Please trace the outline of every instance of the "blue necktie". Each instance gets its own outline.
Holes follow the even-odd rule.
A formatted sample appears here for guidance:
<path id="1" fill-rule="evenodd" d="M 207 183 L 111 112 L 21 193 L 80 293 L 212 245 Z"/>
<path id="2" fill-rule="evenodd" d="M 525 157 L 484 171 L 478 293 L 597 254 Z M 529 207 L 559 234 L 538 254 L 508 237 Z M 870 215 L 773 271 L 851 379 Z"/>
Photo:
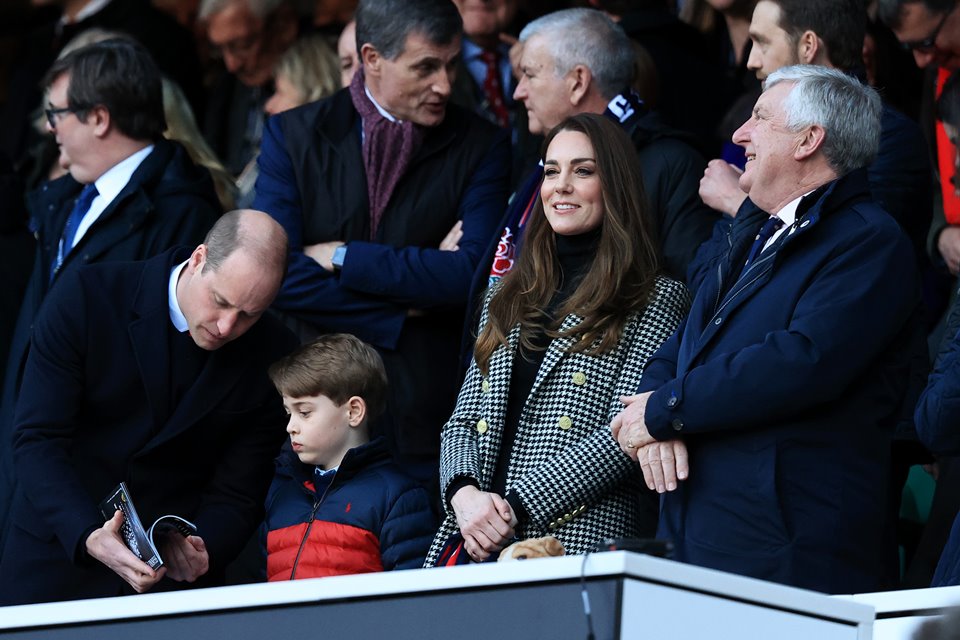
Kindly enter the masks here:
<path id="1" fill-rule="evenodd" d="M 744 270 L 748 269 L 751 264 L 762 251 L 765 245 L 775 232 L 783 226 L 784 222 L 779 218 L 775 216 L 771 216 L 761 227 L 752 245 L 744 266 Z"/>
<path id="2" fill-rule="evenodd" d="M 51 280 L 73 247 L 76 234 L 82 220 L 89 209 L 94 199 L 99 195 L 95 184 L 91 183 L 85 186 L 78 197 L 74 207 L 67 218 L 57 256 L 51 270 Z"/>

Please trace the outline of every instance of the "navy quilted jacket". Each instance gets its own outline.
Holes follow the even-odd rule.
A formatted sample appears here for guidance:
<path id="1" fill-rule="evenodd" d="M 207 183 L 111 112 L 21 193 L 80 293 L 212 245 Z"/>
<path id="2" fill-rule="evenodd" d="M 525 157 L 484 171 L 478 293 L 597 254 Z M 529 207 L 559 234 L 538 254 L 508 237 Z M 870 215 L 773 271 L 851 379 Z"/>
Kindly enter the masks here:
<path id="1" fill-rule="evenodd" d="M 272 581 L 330 576 L 421 567 L 436 527 L 427 491 L 414 480 L 406 476 L 391 460 L 382 438 L 348 451 L 330 485 L 318 492 L 313 483 L 313 466 L 303 464 L 292 451 L 285 449 L 278 459 L 276 473 L 266 501 L 267 551 L 267 580 Z"/>

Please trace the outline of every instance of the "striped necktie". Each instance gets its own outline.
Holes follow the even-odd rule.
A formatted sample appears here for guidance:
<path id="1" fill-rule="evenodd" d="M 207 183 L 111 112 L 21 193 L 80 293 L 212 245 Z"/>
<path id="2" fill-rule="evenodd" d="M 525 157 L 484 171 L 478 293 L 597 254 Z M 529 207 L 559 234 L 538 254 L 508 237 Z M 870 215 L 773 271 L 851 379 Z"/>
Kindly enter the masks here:
<path id="1" fill-rule="evenodd" d="M 779 218 L 775 216 L 771 216 L 761 227 L 754 241 L 744 265 L 744 270 L 748 269 L 751 264 L 762 251 L 766 243 L 773 235 L 778 230 L 783 226 L 784 222 Z"/>

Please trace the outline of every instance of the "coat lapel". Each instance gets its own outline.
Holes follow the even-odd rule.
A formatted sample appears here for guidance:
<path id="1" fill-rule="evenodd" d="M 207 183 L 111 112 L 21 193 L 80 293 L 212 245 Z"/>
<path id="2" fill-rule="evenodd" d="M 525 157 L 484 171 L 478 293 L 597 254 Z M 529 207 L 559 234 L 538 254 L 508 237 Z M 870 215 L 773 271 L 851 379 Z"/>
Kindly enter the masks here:
<path id="1" fill-rule="evenodd" d="M 36 226 L 38 245 L 38 258 L 42 272 L 33 274 L 35 277 L 42 276 L 42 286 L 40 290 L 45 295 L 50 280 L 53 263 L 57 255 L 60 239 L 68 217 L 82 188 L 69 174 L 42 186 L 26 195 L 28 209 L 34 218 L 33 222 Z"/>
<path id="2" fill-rule="evenodd" d="M 726 323 L 727 318 L 748 300 L 761 291 L 771 278 L 779 255 L 786 245 L 797 241 L 800 236 L 811 231 L 818 223 L 823 204 L 832 193 L 837 182 L 835 181 L 818 197 L 810 208 L 802 212 L 793 225 L 785 230 L 772 246 L 741 275 L 742 265 L 745 255 L 757 232 L 743 233 L 733 239 L 733 250 L 731 250 L 731 261 L 726 266 L 726 277 L 733 278 L 742 275 L 728 287 L 721 288 L 712 315 L 708 316 L 704 315 L 706 323 L 701 329 L 699 338 L 688 362 L 695 362 L 705 348 Z M 767 214 L 757 208 L 744 220 L 757 229 Z M 744 214 L 742 209 L 736 221 Z"/>
<path id="3" fill-rule="evenodd" d="M 197 424 L 219 404 L 223 398 L 236 384 L 245 369 L 242 350 L 234 341 L 210 354 L 205 365 L 197 379 L 176 407 L 172 407 L 172 412 L 153 438 L 147 443 L 141 453 L 148 451 L 172 439 Z"/>
<path id="4" fill-rule="evenodd" d="M 169 349 L 169 326 L 170 321 L 167 288 L 170 268 L 176 263 L 172 258 L 172 252 L 163 255 L 167 260 L 160 257 L 147 261 L 136 293 L 133 308 L 135 317 L 128 327 L 129 337 L 154 421 L 154 430 L 158 429 L 169 413 L 169 380 L 170 376 Z"/>
<path id="5" fill-rule="evenodd" d="M 492 380 L 503 382 L 494 384 L 489 399 L 483 403 L 485 410 L 481 417 L 490 423 L 490 437 L 478 439 L 478 453 L 480 464 L 481 486 L 489 486 L 492 481 L 492 474 L 501 444 L 509 397 L 509 381 L 512 380 L 514 359 L 519 342 L 520 326 L 515 324 L 507 336 L 508 348 L 501 347 L 495 350 L 490 359 L 488 377 L 480 383 Z"/>
<path id="6" fill-rule="evenodd" d="M 111 249 L 122 240 L 133 233 L 141 233 L 147 217 L 152 209 L 152 205 L 146 195 L 139 189 L 129 184 L 105 209 L 64 260 L 64 264 L 76 260 L 83 260 L 87 262 L 96 262 L 103 254 Z"/>
<path id="7" fill-rule="evenodd" d="M 551 340 L 528 396 L 528 402 L 535 397 L 538 391 L 553 370 L 570 348 L 576 343 L 577 339 L 575 335 L 568 336 Z M 566 331 L 580 324 L 584 318 L 575 314 L 569 314 L 561 324 L 560 331 Z"/>
<path id="8" fill-rule="evenodd" d="M 342 240 L 359 239 L 368 240 L 369 230 L 369 201 L 367 180 L 362 153 L 362 135 L 358 133 L 362 124 L 347 91 L 334 98 L 337 102 L 326 118 L 322 118 L 316 125 L 317 134 L 328 142 L 317 147 L 322 151 L 331 150 L 327 169 L 334 171 L 337 179 L 329 182 L 340 186 L 327 194 L 336 202 L 336 211 L 321 214 L 336 216 L 341 222 L 337 232 L 345 235 Z M 363 229 L 353 228 L 361 221 Z"/>
<path id="9" fill-rule="evenodd" d="M 426 132 L 422 144 L 412 160 L 411 165 L 422 162 L 427 158 L 441 151 L 454 142 L 458 135 L 458 131 L 449 124 L 450 115 L 449 112 L 443 122 L 435 128 Z"/>

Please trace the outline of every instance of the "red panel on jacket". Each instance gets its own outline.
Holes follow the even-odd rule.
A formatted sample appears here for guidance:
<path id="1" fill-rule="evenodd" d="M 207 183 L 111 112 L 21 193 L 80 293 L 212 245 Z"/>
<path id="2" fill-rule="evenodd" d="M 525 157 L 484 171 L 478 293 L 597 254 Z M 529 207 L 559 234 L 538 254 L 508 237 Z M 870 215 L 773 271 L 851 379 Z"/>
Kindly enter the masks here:
<path id="1" fill-rule="evenodd" d="M 382 571 L 379 540 L 372 532 L 353 526 L 316 520 L 310 525 L 303 523 L 269 532 L 267 539 L 267 581 L 291 580 L 297 554 L 309 526 L 309 539 L 304 543 L 294 578 L 299 579 L 376 572 Z"/>

